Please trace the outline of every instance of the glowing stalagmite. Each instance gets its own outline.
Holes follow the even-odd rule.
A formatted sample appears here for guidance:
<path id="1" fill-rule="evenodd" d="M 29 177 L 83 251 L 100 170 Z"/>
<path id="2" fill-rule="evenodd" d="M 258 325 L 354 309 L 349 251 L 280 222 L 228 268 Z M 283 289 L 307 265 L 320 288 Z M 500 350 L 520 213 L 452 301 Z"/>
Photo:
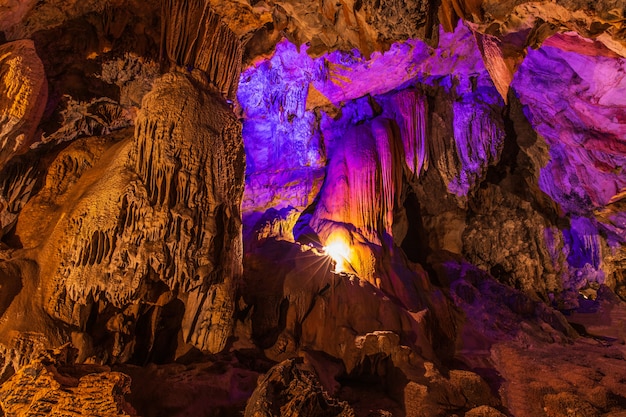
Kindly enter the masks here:
<path id="1" fill-rule="evenodd" d="M 372 253 L 365 249 L 368 243 L 380 246 L 388 244 L 392 236 L 393 214 L 402 173 L 402 168 L 399 158 L 401 145 L 391 129 L 391 119 L 376 119 L 370 123 L 366 123 L 347 130 L 343 141 L 332 150 L 324 184 L 320 193 L 320 198 L 310 224 L 313 229 L 318 232 L 323 244 L 329 243 L 338 238 L 337 234 L 348 234 L 342 239 L 344 244 L 357 244 L 360 240 L 361 250 L 355 248 L 353 266 L 359 275 L 366 279 L 373 280 L 374 275 Z"/>

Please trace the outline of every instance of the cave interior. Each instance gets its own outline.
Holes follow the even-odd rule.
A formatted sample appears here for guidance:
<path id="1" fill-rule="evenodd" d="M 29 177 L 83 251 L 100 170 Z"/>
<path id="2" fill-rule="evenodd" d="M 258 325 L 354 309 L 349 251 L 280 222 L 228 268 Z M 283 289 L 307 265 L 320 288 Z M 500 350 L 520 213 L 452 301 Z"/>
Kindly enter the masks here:
<path id="1" fill-rule="evenodd" d="M 88 416 L 515 417 L 626 416 L 626 9 L 623 1 L 431 0 L 19 0 L 0 0 L 0 416 Z"/>

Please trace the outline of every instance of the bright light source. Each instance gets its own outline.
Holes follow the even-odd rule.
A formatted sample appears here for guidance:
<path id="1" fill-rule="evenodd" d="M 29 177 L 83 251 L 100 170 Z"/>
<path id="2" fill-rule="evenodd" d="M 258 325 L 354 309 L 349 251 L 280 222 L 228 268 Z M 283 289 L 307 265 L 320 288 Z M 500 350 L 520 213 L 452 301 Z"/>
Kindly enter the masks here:
<path id="1" fill-rule="evenodd" d="M 326 246 L 324 248 L 325 253 L 333 259 L 335 263 L 335 273 L 346 272 L 350 271 L 350 248 L 344 241 L 340 240 L 333 240 Z"/>

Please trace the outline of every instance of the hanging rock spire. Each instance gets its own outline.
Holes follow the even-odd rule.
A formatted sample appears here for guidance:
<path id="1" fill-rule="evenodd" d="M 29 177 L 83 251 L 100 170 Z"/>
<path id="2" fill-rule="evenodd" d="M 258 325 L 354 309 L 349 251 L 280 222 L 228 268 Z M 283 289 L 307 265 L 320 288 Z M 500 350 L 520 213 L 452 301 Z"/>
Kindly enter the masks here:
<path id="1" fill-rule="evenodd" d="M 209 6 L 209 2 L 205 0 L 192 0 L 188 1 L 172 0 L 163 0 L 162 5 L 162 11 L 161 56 L 178 66 L 202 71 L 209 83 L 227 98 L 235 99 L 241 69 L 243 48 L 237 36 L 222 22 L 220 18 Z"/>

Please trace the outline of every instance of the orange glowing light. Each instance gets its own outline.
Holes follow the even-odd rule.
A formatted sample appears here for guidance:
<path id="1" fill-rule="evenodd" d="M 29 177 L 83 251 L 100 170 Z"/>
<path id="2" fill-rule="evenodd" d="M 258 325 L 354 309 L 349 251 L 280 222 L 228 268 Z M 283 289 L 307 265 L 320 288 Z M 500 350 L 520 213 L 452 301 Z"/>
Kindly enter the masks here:
<path id="1" fill-rule="evenodd" d="M 324 250 L 327 255 L 332 258 L 335 263 L 335 273 L 348 272 L 351 270 L 350 261 L 351 250 L 347 243 L 342 240 L 338 239 L 334 239 L 324 247 Z"/>

